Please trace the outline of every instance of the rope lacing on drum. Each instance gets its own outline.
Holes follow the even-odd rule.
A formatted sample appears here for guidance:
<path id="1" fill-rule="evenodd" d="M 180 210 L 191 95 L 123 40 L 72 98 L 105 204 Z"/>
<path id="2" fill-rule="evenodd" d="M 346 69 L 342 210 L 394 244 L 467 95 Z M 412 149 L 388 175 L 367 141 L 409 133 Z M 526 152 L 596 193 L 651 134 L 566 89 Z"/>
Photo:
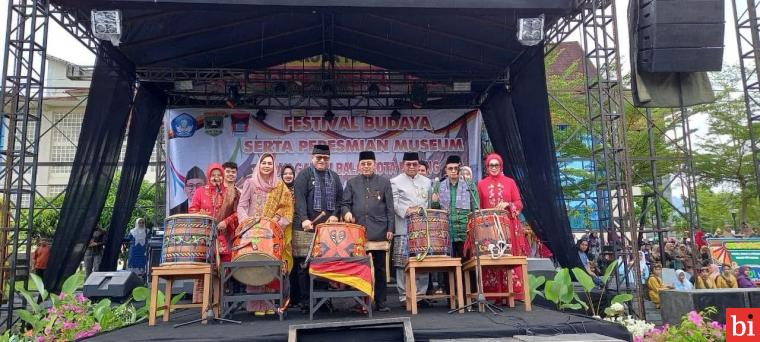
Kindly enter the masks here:
<path id="1" fill-rule="evenodd" d="M 494 218 L 496 227 L 499 240 L 494 244 L 489 244 L 488 249 L 491 255 L 491 258 L 495 259 L 500 258 L 505 255 L 508 248 L 508 245 L 506 241 L 499 217 L 496 213 L 493 214 Z"/>
<path id="2" fill-rule="evenodd" d="M 422 207 L 421 206 L 419 212 L 423 217 L 423 219 L 425 223 L 426 241 L 426 247 L 425 251 L 421 254 L 416 255 L 416 260 L 418 261 L 422 261 L 428 254 L 431 250 L 432 249 L 431 244 L 431 239 L 430 235 L 429 222 L 427 218 L 427 212 L 426 208 Z"/>

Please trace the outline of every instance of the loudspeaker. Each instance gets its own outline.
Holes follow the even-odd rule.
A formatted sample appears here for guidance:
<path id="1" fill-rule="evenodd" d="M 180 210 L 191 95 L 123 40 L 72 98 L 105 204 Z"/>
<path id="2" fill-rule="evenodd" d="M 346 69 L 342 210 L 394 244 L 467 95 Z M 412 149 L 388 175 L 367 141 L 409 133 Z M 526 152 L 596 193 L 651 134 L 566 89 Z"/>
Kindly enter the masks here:
<path id="1" fill-rule="evenodd" d="M 726 308 L 742 308 L 757 307 L 756 303 L 753 305 L 752 299 L 760 299 L 760 289 L 750 289 L 733 288 L 727 289 L 679 290 L 664 290 L 660 292 L 660 296 L 663 322 L 670 324 L 677 324 L 681 322 L 683 316 L 693 310 L 700 311 L 708 307 L 715 307 L 718 311 L 712 319 L 725 324 Z"/>
<path id="2" fill-rule="evenodd" d="M 96 297 L 124 298 L 130 296 L 133 289 L 141 285 L 142 281 L 135 273 L 128 271 L 117 271 L 115 272 L 95 272 L 91 273 L 84 283 L 83 291 L 84 297 Z"/>
<path id="3" fill-rule="evenodd" d="M 414 339 L 410 317 L 396 317 L 398 318 L 376 319 L 350 321 L 292 325 L 289 326 L 289 333 L 288 342 L 329 341 L 333 342 L 344 341 L 361 341 L 365 342 L 378 341 L 394 341 L 413 342 Z"/>
<path id="4" fill-rule="evenodd" d="M 639 7 L 637 29 L 637 57 L 638 67 L 644 72 L 684 72 L 719 71 L 722 65 L 724 30 L 724 2 L 720 0 L 638 0 Z"/>
<path id="5" fill-rule="evenodd" d="M 556 273 L 556 269 L 551 259 L 545 258 L 527 258 L 528 264 L 528 273 L 533 275 L 537 277 L 544 276 L 548 280 L 553 279 Z"/>

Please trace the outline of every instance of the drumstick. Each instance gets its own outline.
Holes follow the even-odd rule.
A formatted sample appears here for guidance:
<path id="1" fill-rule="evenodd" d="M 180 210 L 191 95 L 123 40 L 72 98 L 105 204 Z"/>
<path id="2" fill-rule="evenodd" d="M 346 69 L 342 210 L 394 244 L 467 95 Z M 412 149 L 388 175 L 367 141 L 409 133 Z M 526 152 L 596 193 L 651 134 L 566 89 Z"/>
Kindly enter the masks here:
<path id="1" fill-rule="evenodd" d="M 303 267 L 308 264 L 312 255 L 312 251 L 317 237 L 315 232 L 308 250 L 306 258 L 302 266 Z M 314 222 L 318 220 L 327 215 L 326 211 L 322 211 L 317 217 L 312 220 L 312 222 Z"/>

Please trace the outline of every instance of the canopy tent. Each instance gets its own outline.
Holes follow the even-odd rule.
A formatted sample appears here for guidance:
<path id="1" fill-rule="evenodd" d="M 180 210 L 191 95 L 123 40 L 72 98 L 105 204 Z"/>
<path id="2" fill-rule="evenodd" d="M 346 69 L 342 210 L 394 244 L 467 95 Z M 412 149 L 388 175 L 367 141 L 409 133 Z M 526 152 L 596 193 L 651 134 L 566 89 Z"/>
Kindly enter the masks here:
<path id="1" fill-rule="evenodd" d="M 128 123 L 127 116 L 155 124 L 160 121 L 145 116 L 160 115 L 166 104 L 160 87 L 140 86 L 136 97 L 131 86 L 107 86 L 129 84 L 136 68 L 229 68 L 257 70 L 317 55 L 340 55 L 391 70 L 398 70 L 422 78 L 431 73 L 467 73 L 482 81 L 472 83 L 473 93 L 490 93 L 484 104 L 484 119 L 497 152 L 514 165 L 508 168 L 526 195 L 525 215 L 537 235 L 546 241 L 563 266 L 580 265 L 577 254 L 572 252 L 572 240 L 561 190 L 552 136 L 545 82 L 542 45 L 528 48 L 516 40 L 518 18 L 545 15 L 547 27 L 561 16 L 575 12 L 576 0 L 531 0 L 499 1 L 493 0 L 425 1 L 373 0 L 291 1 L 240 0 L 234 1 L 138 1 L 51 0 L 90 28 L 90 11 L 120 9 L 122 18 L 122 34 L 117 48 L 103 41 L 99 52 L 83 128 L 80 141 L 67 191 L 78 196 L 66 196 L 53 245 L 53 254 L 63 257 L 51 259 L 45 279 L 49 288 L 58 288 L 65 277 L 76 270 L 105 199 L 97 194 L 108 188 L 116 168 L 91 165 L 110 165 L 119 148 L 107 147 L 120 141 L 114 134 L 122 134 Z M 110 230 L 104 266 L 113 269 L 128 217 L 150 158 L 150 150 L 139 146 L 153 146 L 156 136 L 152 127 L 144 134 L 131 134 L 127 141 L 128 158 L 123 165 L 119 196 Z M 98 182 L 91 182 L 77 173 L 88 170 L 97 175 Z M 520 137 L 506 136 L 507 132 L 518 132 Z M 140 91 L 151 92 L 151 96 L 140 96 Z M 115 116 L 119 120 L 108 120 L 103 116 Z"/>

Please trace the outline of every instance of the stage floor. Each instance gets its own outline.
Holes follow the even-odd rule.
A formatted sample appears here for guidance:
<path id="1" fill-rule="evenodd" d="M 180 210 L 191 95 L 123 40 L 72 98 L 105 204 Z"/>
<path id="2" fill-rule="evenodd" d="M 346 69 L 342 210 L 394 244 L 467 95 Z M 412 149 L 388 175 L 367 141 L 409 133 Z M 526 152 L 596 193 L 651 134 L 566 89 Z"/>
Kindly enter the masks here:
<path id="1" fill-rule="evenodd" d="M 467 312 L 460 314 L 447 314 L 448 309 L 444 302 L 438 302 L 428 308 L 420 308 L 418 316 L 409 314 L 396 301 L 390 303 L 391 312 L 385 313 L 373 312 L 373 318 L 411 317 L 415 341 L 428 341 L 433 339 L 482 338 L 510 337 L 516 335 L 550 335 L 574 333 L 596 333 L 625 340 L 630 340 L 628 333 L 622 326 L 592 319 L 587 317 L 559 312 L 534 305 L 532 312 L 525 312 L 521 303 L 514 308 L 505 308 L 504 312 L 497 315 L 489 313 Z M 366 319 L 366 315 L 361 315 L 346 311 L 344 306 L 341 311 L 330 313 L 317 313 L 314 321 L 309 321 L 307 315 L 302 315 L 296 310 L 289 310 L 285 321 L 279 321 L 273 316 L 261 318 L 242 312 L 236 314 L 231 318 L 244 321 L 241 325 L 212 322 L 206 325 L 196 324 L 173 329 L 173 324 L 189 321 L 199 317 L 199 310 L 179 310 L 173 314 L 169 323 L 159 322 L 155 327 L 149 327 L 146 322 L 94 337 L 89 341 L 283 341 L 287 341 L 289 324 L 319 323 Z M 336 303 L 338 307 L 346 303 Z"/>

